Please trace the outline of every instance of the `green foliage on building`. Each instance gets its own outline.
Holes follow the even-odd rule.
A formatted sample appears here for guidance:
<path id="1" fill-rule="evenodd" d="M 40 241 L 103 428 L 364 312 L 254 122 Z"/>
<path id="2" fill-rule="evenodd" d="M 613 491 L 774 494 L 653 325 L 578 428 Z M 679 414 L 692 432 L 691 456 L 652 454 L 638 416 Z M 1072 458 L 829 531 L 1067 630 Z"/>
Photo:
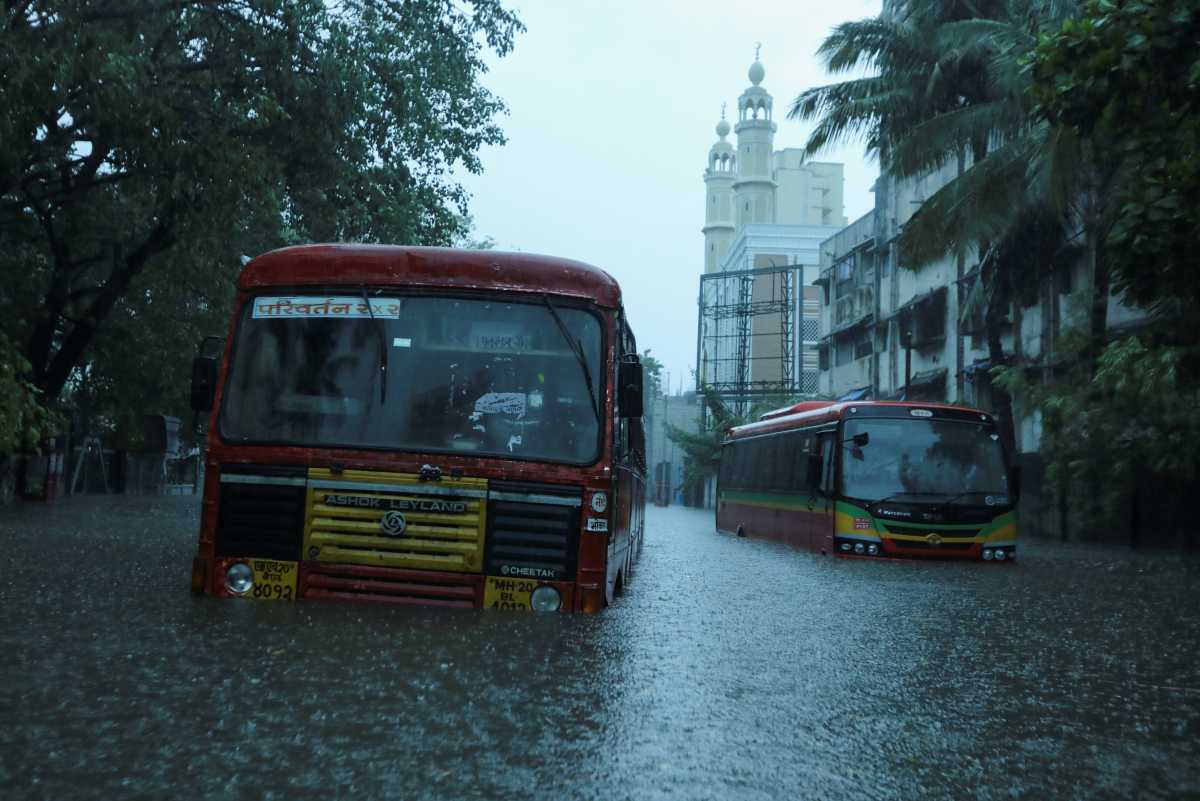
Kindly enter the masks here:
<path id="1" fill-rule="evenodd" d="M 1192 417 L 1200 399 L 1200 278 L 1195 255 L 1200 229 L 1200 6 L 1168 0 L 1010 0 L 964 4 L 921 0 L 892 6 L 878 17 L 838 26 L 820 50 L 835 74 L 867 69 L 868 74 L 804 92 L 792 105 L 791 115 L 816 120 L 810 153 L 838 140 L 861 139 L 890 175 L 905 179 L 957 161 L 957 177 L 930 196 L 898 235 L 901 264 L 916 270 L 949 254 L 973 253 L 979 270 L 985 334 L 1002 405 L 1011 396 L 1024 414 L 1041 414 L 1045 433 L 1041 450 L 1051 483 L 1063 495 L 1082 486 L 1109 489 L 1095 508 L 1112 519 L 1147 474 L 1196 481 L 1200 441 Z M 1081 262 L 1088 279 L 1075 303 L 1082 313 L 1047 352 L 1032 358 L 1002 340 L 1061 268 Z M 1140 326 L 1114 331 L 1108 327 L 1110 294 L 1142 312 Z"/>
<path id="2" fill-rule="evenodd" d="M 1194 326 L 1200 318 L 1200 280 L 1196 268 L 1196 243 L 1200 241 L 1200 69 L 1200 5 L 1160 0 L 1130 2 L 1091 0 L 1055 34 L 1043 37 L 1029 60 L 1037 116 L 1070 129 L 1090 146 L 1093 159 L 1113 165 L 1115 174 L 1103 255 L 1114 276 L 1114 287 L 1128 299 L 1164 318 L 1188 320 L 1190 331 L 1180 333 L 1195 339 Z"/>

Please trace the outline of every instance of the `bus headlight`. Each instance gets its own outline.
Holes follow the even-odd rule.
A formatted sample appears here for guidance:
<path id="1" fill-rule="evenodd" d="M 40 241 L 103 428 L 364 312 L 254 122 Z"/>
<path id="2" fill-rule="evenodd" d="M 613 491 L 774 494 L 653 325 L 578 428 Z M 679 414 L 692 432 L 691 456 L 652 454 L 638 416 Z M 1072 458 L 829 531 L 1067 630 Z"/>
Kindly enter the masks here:
<path id="1" fill-rule="evenodd" d="M 985 561 L 989 561 L 993 559 L 993 553 L 991 549 L 984 549 L 982 552 L 982 559 Z"/>
<path id="2" fill-rule="evenodd" d="M 253 573 L 249 565 L 240 562 L 229 566 L 226 572 L 225 583 L 226 588 L 231 592 L 238 595 L 243 595 L 253 587 Z"/>
<path id="3" fill-rule="evenodd" d="M 531 595 L 530 602 L 531 606 L 534 611 L 545 612 L 553 612 L 559 610 L 561 603 L 560 593 L 552 586 L 544 585 L 536 588 Z"/>
<path id="4" fill-rule="evenodd" d="M 1000 561 L 1004 561 L 1007 557 L 1007 552 L 1003 549 L 996 549 L 994 556 L 995 560 Z"/>

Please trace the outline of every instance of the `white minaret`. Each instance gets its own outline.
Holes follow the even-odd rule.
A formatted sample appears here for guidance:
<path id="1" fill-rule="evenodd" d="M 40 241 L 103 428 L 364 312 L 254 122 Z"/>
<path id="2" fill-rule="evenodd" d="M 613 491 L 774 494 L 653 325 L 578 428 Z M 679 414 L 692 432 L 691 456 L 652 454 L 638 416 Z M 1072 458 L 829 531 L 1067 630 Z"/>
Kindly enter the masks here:
<path id="1" fill-rule="evenodd" d="M 773 100 L 770 94 L 760 86 L 766 72 L 758 59 L 758 50 L 756 46 L 756 58 L 748 73 L 751 84 L 738 99 L 739 120 L 734 129 L 737 135 L 737 162 L 736 179 L 733 185 L 735 208 L 734 220 L 737 225 L 775 222 L 775 196 L 776 184 L 772 177 L 773 139 L 776 127 L 772 119 Z"/>
<path id="2" fill-rule="evenodd" d="M 705 238 L 705 274 L 718 271 L 733 238 L 735 228 L 733 213 L 733 186 L 735 177 L 736 155 L 733 146 L 726 139 L 731 127 L 726 120 L 723 104 L 721 119 L 715 128 L 719 139 L 710 149 L 707 167 L 704 174 L 706 189 L 706 203 L 705 224 L 702 230 Z"/>

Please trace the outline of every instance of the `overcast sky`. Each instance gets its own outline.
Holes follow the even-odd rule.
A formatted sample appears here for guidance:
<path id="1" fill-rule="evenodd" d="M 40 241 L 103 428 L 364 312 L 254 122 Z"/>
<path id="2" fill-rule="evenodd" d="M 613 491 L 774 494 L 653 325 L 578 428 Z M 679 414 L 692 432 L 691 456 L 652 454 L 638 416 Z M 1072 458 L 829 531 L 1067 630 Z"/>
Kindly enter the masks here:
<path id="1" fill-rule="evenodd" d="M 477 235 L 494 237 L 499 248 L 570 257 L 602 267 L 619 281 L 639 346 L 664 362 L 675 387 L 694 385 L 698 280 L 703 269 L 704 169 L 723 101 L 732 124 L 737 121 L 736 99 L 750 83 L 747 74 L 759 41 L 766 75 L 762 85 L 775 97 L 776 149 L 802 146 L 812 125 L 786 120 L 787 106 L 802 90 L 836 80 L 825 73 L 814 53 L 836 23 L 878 15 L 880 0 L 823 3 L 801 0 L 739 3 L 690 0 L 521 0 L 513 5 L 527 28 L 508 57 L 493 60 L 483 83 L 507 102 L 510 114 L 499 119 L 509 144 L 483 150 L 484 173 L 460 177 L 470 194 Z M 871 209 L 877 165 L 866 160 L 858 143 L 818 157 L 845 164 L 845 215 L 852 221 Z"/>

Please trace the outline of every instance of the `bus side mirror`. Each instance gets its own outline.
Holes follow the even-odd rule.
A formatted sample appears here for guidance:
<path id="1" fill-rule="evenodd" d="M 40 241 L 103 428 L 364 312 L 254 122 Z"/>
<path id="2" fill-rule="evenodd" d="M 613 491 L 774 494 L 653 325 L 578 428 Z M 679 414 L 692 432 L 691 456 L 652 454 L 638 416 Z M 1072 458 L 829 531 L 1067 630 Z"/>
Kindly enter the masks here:
<path id="1" fill-rule="evenodd" d="M 808 455 L 806 471 L 806 487 L 820 491 L 822 468 L 822 462 L 819 452 Z"/>
<path id="2" fill-rule="evenodd" d="M 618 402 L 620 416 L 624 418 L 638 418 L 643 416 L 643 369 L 638 355 L 631 355 L 622 360 L 618 369 Z"/>
<path id="3" fill-rule="evenodd" d="M 211 410 L 214 402 L 217 372 L 217 365 L 215 357 L 198 356 L 193 359 L 191 385 L 191 406 L 195 412 L 206 412 Z"/>

